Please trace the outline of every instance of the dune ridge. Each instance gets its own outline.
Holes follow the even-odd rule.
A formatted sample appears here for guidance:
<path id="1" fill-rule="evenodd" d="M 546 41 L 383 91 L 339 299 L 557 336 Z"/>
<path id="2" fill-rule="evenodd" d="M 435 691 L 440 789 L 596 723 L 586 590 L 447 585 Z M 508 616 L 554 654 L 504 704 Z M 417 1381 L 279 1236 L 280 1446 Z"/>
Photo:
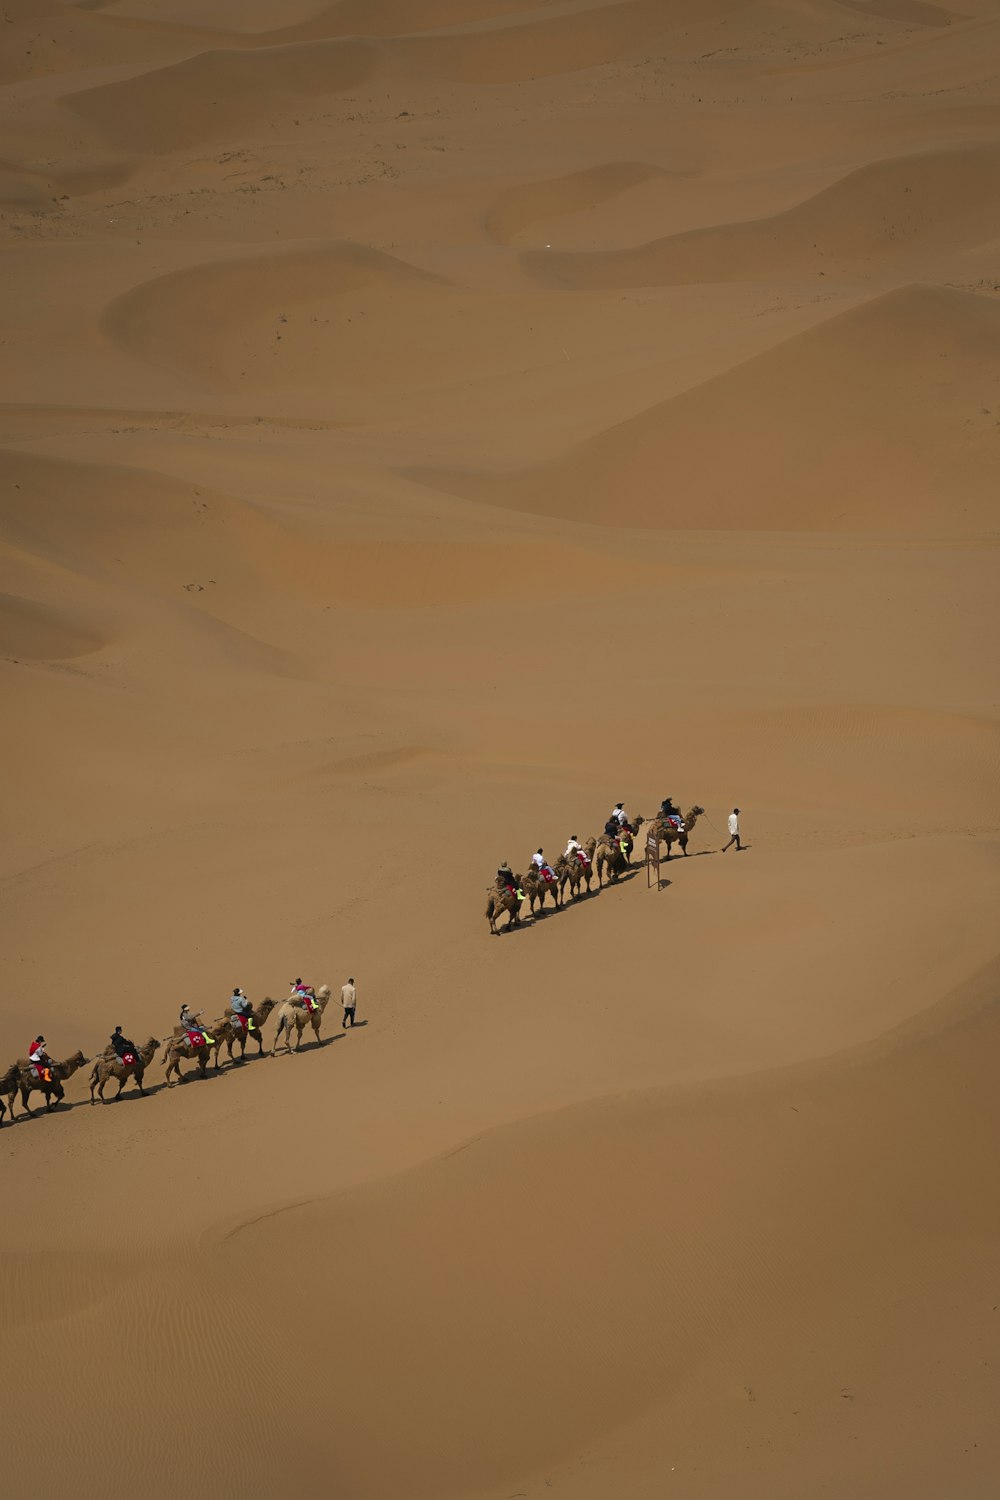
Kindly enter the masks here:
<path id="1" fill-rule="evenodd" d="M 770 219 L 693 230 L 626 251 L 567 254 L 526 252 L 522 260 L 530 271 L 548 284 L 584 289 L 678 284 L 743 279 L 781 279 L 790 275 L 854 276 L 877 261 L 897 261 L 919 249 L 923 254 L 975 248 L 993 241 L 1000 230 L 1000 148 L 985 145 L 890 159 L 865 165 L 804 203 Z"/>
<path id="2" fill-rule="evenodd" d="M 462 493 L 547 515 L 573 515 L 598 524 L 697 528 L 942 531 L 990 531 L 995 521 L 996 430 L 995 371 L 1000 348 L 1000 302 L 970 293 L 933 287 L 908 287 L 863 304 L 692 390 L 599 435 L 565 458 L 502 480 L 452 474 L 447 483 Z M 733 452 L 739 452 L 744 478 L 735 486 L 730 472 Z M 659 486 L 652 476 L 669 473 L 669 487 Z M 951 499 L 956 483 L 962 491 L 961 509 Z"/>

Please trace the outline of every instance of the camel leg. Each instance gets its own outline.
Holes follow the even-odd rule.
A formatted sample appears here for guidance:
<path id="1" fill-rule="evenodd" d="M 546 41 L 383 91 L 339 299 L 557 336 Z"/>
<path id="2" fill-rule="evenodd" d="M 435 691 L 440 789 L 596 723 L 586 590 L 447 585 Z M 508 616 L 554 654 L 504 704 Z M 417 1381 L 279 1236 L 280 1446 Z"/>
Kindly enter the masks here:
<path id="1" fill-rule="evenodd" d="M 114 1097 L 115 1100 L 119 1099 L 122 1093 L 125 1080 L 118 1078 L 116 1079 L 117 1085 L 117 1091 Z"/>
<path id="2" fill-rule="evenodd" d="M 22 1086 L 20 1092 L 22 1105 L 29 1117 L 33 1117 L 34 1111 L 29 1104 L 29 1100 L 30 1090 Z"/>
<path id="3" fill-rule="evenodd" d="M 139 1091 L 141 1095 L 145 1096 L 144 1081 L 144 1069 L 138 1069 L 135 1074 L 135 1080 Z"/>

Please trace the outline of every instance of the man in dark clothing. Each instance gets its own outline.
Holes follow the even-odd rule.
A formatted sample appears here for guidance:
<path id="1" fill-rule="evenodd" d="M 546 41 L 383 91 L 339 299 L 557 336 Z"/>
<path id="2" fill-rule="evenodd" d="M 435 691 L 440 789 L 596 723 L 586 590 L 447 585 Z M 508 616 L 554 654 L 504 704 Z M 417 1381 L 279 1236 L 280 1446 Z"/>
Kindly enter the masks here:
<path id="1" fill-rule="evenodd" d="M 660 810 L 662 818 L 667 819 L 679 818 L 681 816 L 678 809 L 674 805 L 672 798 L 668 797 L 662 801 Z"/>
<path id="2" fill-rule="evenodd" d="M 607 821 L 604 827 L 604 834 L 613 840 L 620 836 L 621 832 L 621 826 L 616 817 L 612 816 Z"/>
<path id="3" fill-rule="evenodd" d="M 133 1042 L 123 1035 L 121 1025 L 115 1027 L 110 1039 L 111 1045 L 119 1059 L 124 1060 L 127 1055 L 137 1056 L 138 1050 Z"/>

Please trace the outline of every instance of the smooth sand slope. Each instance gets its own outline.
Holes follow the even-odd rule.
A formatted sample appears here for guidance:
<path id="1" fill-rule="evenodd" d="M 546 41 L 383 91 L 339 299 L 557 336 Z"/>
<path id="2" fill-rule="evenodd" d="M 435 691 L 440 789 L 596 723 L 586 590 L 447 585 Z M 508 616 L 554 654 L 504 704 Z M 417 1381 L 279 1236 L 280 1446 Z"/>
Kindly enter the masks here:
<path id="1" fill-rule="evenodd" d="M 993 1500 L 997 1473 L 996 1099 L 1000 791 L 996 669 L 1000 326 L 995 5 L 917 3 L 457 0 L 7 2 L 1 83 L 0 670 L 5 708 L 0 1073 L 41 1029 L 57 1058 L 98 1051 L 117 1022 L 137 1040 L 168 1035 L 183 999 L 215 1018 L 236 983 L 252 996 L 357 976 L 362 1027 L 344 1035 L 333 1003 L 320 1046 L 180 1085 L 90 1108 L 85 1068 L 56 1114 L 1 1125 L 0 1347 L 8 1374 L 3 1475 L 12 1495 L 275 1497 L 329 1489 L 348 1500 L 507 1500 L 511 1498 Z M 596 832 L 617 799 L 648 818 L 665 794 L 706 809 L 655 891 L 642 875 L 492 939 L 482 912 L 496 863 Z M 749 849 L 718 854 L 735 803 Z"/>

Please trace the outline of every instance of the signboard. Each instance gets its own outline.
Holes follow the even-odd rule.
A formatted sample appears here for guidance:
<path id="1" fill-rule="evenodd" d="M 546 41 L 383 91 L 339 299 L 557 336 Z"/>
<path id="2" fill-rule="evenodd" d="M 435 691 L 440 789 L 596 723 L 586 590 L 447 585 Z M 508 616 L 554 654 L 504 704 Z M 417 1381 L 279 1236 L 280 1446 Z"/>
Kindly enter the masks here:
<path id="1" fill-rule="evenodd" d="M 646 857 L 647 889 L 652 883 L 651 871 L 655 869 L 656 887 L 660 889 L 660 840 L 657 834 L 649 832 L 646 838 Z"/>

